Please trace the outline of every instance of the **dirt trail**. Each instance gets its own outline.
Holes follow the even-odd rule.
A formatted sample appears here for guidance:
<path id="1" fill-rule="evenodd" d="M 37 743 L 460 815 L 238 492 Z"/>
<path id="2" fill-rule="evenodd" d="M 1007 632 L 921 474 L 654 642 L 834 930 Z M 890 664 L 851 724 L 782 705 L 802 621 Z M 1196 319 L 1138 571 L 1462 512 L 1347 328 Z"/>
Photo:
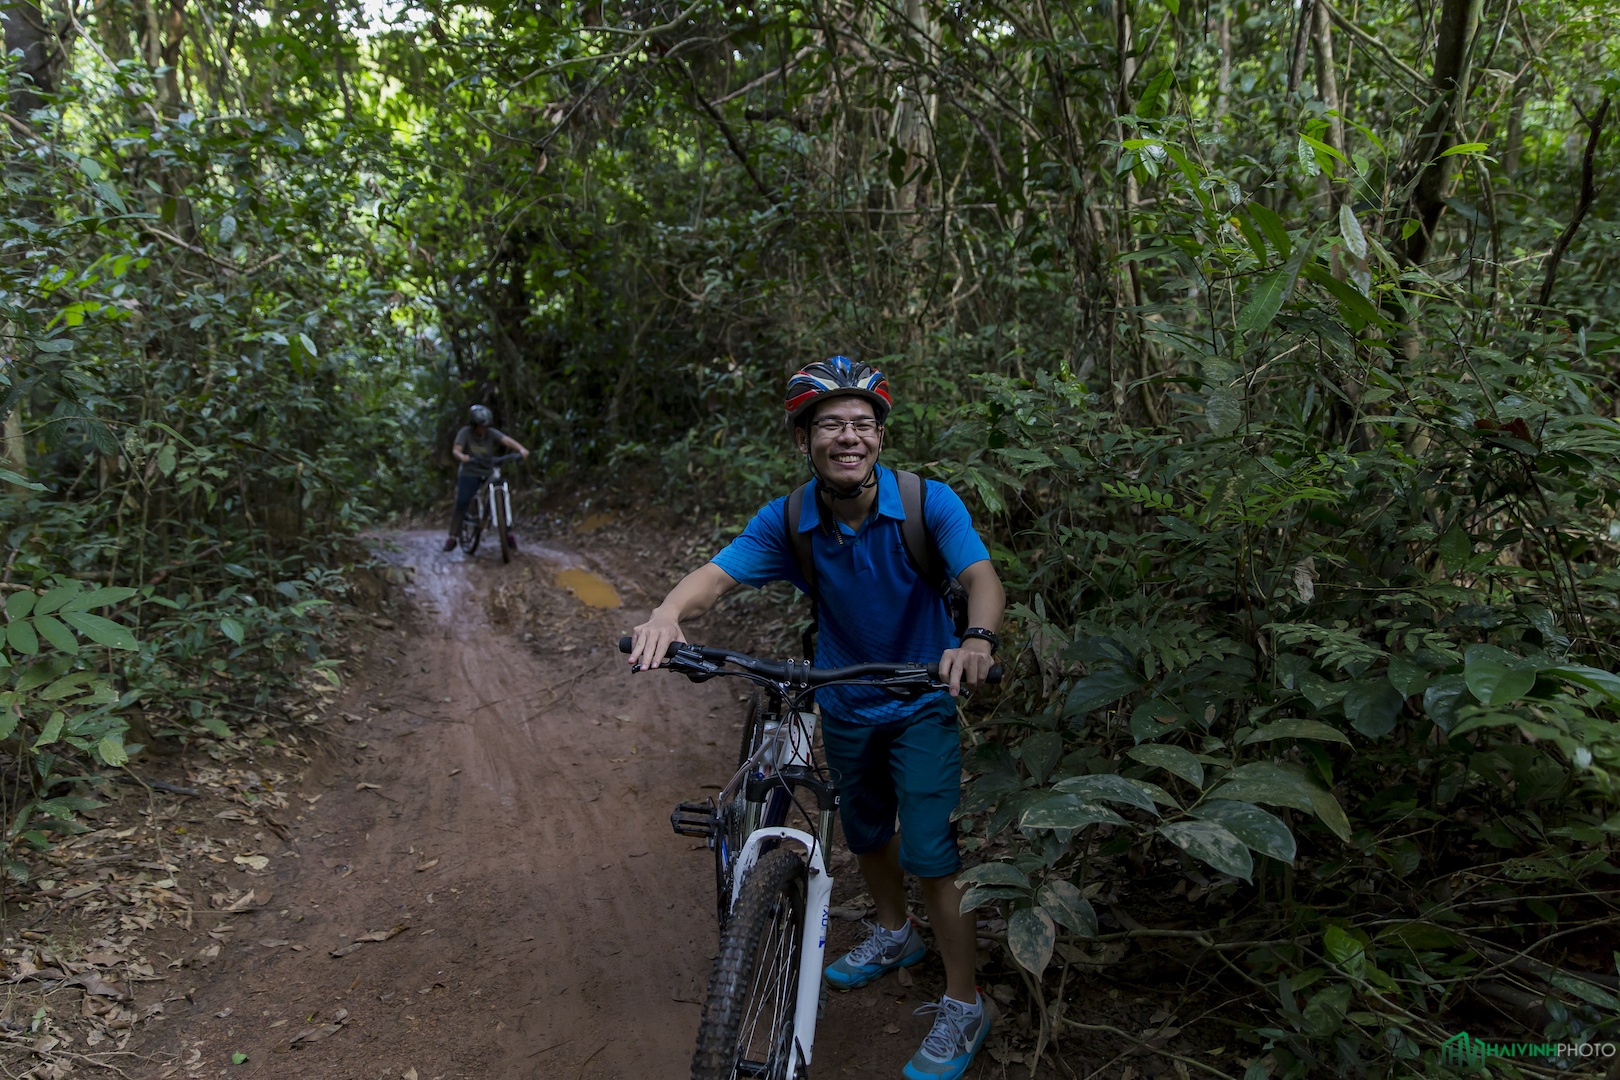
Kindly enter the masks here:
<path id="1" fill-rule="evenodd" d="M 193 931 L 212 938 L 176 977 L 189 991 L 167 1030 L 135 1048 L 170 1059 L 156 1076 L 463 1078 L 676 1078 L 685 1077 L 715 942 L 709 855 L 667 827 L 672 806 L 724 781 L 742 717 L 737 685 L 721 680 L 698 686 L 657 672 L 630 679 L 612 642 L 642 611 L 594 612 L 580 600 L 612 603 L 611 583 L 590 573 L 602 567 L 573 552 L 528 546 L 506 567 L 487 550 L 474 559 L 439 552 L 440 533 L 397 533 L 385 546 L 396 563 L 413 568 L 413 617 L 376 638 L 346 696 L 339 752 L 311 768 L 282 849 L 262 873 L 242 868 L 257 901 L 243 914 L 208 913 Z M 939 992 L 929 964 L 912 978 L 833 998 L 817 1044 L 817 1076 L 895 1076 L 927 1028 L 911 1009 Z M 859 886 L 849 864 L 834 900 L 848 905 Z M 856 926 L 838 922 L 828 948 L 848 947 Z M 1004 1075 L 987 1061 L 969 1076 Z M 635 582 L 620 582 L 622 592 L 645 601 Z"/>

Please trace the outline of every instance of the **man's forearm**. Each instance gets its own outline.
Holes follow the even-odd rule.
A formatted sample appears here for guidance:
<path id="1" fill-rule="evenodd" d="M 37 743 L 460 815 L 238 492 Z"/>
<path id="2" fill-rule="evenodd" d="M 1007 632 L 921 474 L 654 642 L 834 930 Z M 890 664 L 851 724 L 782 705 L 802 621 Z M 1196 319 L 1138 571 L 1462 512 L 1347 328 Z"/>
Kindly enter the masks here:
<path id="1" fill-rule="evenodd" d="M 962 574 L 960 579 L 968 594 L 968 622 L 970 626 L 980 627 L 995 632 L 999 630 L 1005 609 L 1006 601 L 1005 591 L 991 564 L 986 560 L 971 566 Z"/>

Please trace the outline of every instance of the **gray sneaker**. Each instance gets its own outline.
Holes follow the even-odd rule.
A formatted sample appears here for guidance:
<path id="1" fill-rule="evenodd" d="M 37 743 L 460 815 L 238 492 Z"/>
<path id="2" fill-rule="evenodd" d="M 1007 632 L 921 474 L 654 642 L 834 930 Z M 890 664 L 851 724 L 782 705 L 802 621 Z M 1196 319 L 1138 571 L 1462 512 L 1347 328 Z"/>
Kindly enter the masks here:
<path id="1" fill-rule="evenodd" d="M 985 1040 L 991 1025 L 990 1016 L 981 996 L 976 995 L 977 1009 L 943 996 L 939 1002 L 926 1004 L 915 1011 L 918 1016 L 931 1011 L 936 1014 L 932 1029 L 903 1071 L 907 1080 L 956 1080 L 963 1075 Z"/>
<path id="2" fill-rule="evenodd" d="M 824 975 L 827 983 L 835 989 L 846 991 L 868 984 L 890 971 L 916 964 L 926 956 L 926 946 L 909 918 L 901 930 L 889 931 L 873 921 L 865 921 L 871 933 L 852 950 L 826 967 Z"/>

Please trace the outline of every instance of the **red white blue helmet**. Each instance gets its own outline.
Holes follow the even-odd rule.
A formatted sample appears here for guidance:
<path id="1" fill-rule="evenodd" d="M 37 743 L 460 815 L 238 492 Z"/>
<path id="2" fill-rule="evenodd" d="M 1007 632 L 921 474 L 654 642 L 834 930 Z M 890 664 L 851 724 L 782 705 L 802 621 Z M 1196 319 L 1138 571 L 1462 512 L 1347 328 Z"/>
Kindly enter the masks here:
<path id="1" fill-rule="evenodd" d="M 886 377 L 881 371 L 841 355 L 835 355 L 824 361 L 812 363 L 801 369 L 790 378 L 784 405 L 790 425 L 799 426 L 819 402 L 833 396 L 857 396 L 868 400 L 873 406 L 877 420 L 883 424 L 892 406 L 892 399 Z"/>

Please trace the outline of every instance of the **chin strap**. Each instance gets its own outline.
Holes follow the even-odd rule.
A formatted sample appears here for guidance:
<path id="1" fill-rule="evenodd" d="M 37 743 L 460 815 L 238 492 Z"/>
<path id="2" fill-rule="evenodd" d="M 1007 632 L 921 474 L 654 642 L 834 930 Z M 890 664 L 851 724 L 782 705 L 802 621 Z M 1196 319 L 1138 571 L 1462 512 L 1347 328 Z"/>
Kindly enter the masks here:
<path id="1" fill-rule="evenodd" d="M 811 456 L 806 453 L 805 460 L 810 473 L 817 482 L 818 497 L 823 495 L 830 501 L 834 502 L 859 498 L 865 490 L 877 485 L 875 461 L 865 478 L 847 491 L 839 491 L 825 478 L 820 475 Z"/>

